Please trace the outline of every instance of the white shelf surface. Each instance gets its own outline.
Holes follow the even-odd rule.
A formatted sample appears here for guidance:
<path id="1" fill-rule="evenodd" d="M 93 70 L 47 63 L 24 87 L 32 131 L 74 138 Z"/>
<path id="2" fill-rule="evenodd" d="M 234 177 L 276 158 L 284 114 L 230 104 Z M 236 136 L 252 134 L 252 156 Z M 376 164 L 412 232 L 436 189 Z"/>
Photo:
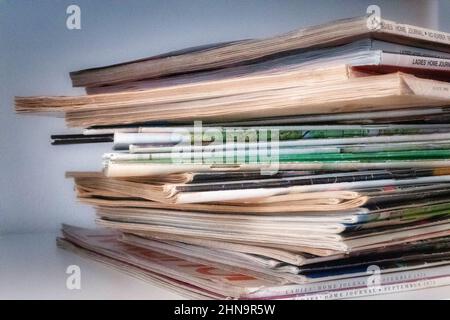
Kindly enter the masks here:
<path id="1" fill-rule="evenodd" d="M 70 252 L 65 251 L 56 247 L 55 234 L 18 234 L 0 237 L 0 299 L 165 299 L 183 299 L 183 297 L 168 290 L 129 276 L 97 262 L 82 258 Z M 366 299 L 450 299 L 450 286 L 378 296 L 368 297 Z M 66 288 L 67 275 L 66 270 L 69 265 L 78 265 L 81 270 L 81 290 L 70 290 Z"/>

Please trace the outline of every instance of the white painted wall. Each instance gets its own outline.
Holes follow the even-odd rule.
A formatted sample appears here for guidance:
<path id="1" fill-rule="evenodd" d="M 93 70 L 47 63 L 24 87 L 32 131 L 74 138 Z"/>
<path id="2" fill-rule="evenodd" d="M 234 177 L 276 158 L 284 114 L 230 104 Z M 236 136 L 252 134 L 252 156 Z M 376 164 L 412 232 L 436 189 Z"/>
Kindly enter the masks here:
<path id="1" fill-rule="evenodd" d="M 450 32 L 450 0 L 439 0 L 438 3 L 438 8 L 439 14 L 438 12 L 439 20 L 439 28 L 444 31 Z"/>

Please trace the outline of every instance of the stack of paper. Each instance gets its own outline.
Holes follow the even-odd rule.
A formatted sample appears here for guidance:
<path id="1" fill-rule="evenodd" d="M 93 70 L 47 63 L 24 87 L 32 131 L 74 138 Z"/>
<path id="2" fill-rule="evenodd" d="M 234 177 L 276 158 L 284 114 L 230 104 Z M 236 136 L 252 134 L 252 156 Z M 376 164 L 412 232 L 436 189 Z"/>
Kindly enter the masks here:
<path id="1" fill-rule="evenodd" d="M 96 207 L 98 230 L 90 230 L 64 225 L 58 244 L 62 247 L 195 298 L 292 299 L 345 298 L 443 285 L 450 283 L 450 54 L 450 34 L 387 21 L 375 26 L 365 17 L 338 21 L 263 40 L 246 40 L 193 48 L 112 66 L 71 73 L 74 86 L 85 86 L 88 95 L 73 97 L 16 97 L 16 110 L 21 113 L 64 112 L 68 126 L 85 128 L 81 134 L 52 135 L 52 144 L 113 142 L 113 151 L 103 155 L 104 172 L 68 172 L 67 176 L 74 179 L 78 200 Z"/>

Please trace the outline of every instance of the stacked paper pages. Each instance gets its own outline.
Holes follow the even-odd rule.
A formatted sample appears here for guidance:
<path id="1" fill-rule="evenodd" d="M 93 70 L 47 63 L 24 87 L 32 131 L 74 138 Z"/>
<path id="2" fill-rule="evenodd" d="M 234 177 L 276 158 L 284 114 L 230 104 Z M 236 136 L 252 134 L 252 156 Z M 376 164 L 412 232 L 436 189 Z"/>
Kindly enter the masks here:
<path id="1" fill-rule="evenodd" d="M 104 172 L 68 172 L 67 177 L 73 179 L 79 201 L 96 207 L 98 229 L 92 230 L 64 225 L 58 243 L 62 247 L 193 298 L 280 299 L 335 299 L 403 291 L 450 284 L 450 34 L 384 20 L 373 23 L 373 16 L 337 21 L 262 40 L 247 40 L 196 47 L 135 61 L 70 73 L 74 86 L 86 87 L 87 95 L 71 97 L 59 96 L 16 97 L 16 109 L 18 113 L 63 112 L 69 126 L 83 128 L 79 134 L 52 135 L 52 144 L 112 143 L 112 152 L 103 155 Z"/>

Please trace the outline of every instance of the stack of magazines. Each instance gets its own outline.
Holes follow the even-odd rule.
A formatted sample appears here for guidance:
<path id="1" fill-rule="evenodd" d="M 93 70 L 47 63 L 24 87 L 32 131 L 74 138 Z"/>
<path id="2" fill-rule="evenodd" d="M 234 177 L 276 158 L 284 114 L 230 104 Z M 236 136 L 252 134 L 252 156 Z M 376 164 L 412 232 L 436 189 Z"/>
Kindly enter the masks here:
<path id="1" fill-rule="evenodd" d="M 103 155 L 104 172 L 66 172 L 74 181 L 78 200 L 96 207 L 98 230 L 63 225 L 59 246 L 193 298 L 278 299 L 338 299 L 450 285 L 450 34 L 389 21 L 370 16 L 336 21 L 261 40 L 246 40 L 202 46 L 110 66 L 79 71 L 70 74 L 74 86 L 86 88 L 87 95 L 71 97 L 59 96 L 17 97 L 15 102 L 18 113 L 56 112 L 64 114 L 68 126 L 83 128 L 80 134 L 52 135 L 52 144 L 113 143 L 111 152 Z"/>

